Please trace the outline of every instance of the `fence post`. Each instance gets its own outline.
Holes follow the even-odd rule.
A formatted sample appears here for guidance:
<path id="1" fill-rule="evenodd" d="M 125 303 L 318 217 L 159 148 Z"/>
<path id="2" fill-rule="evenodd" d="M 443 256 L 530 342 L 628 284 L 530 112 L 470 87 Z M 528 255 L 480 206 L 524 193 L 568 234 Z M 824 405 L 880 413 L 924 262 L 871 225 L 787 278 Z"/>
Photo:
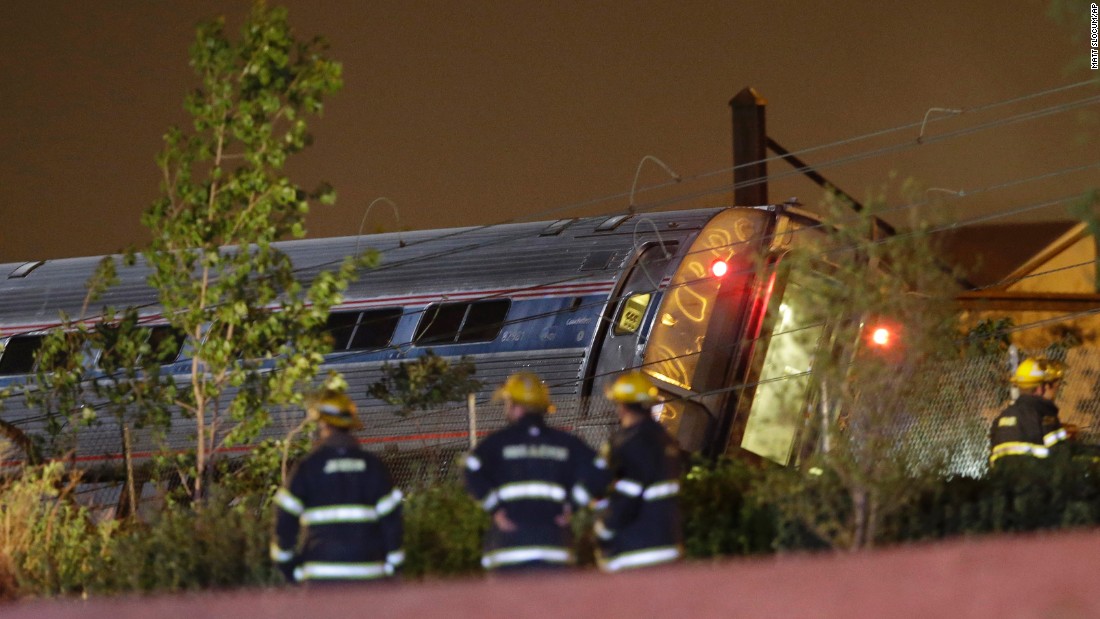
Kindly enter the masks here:
<path id="1" fill-rule="evenodd" d="M 474 393 L 468 393 L 467 398 L 468 417 L 469 439 L 469 445 L 471 452 L 476 446 L 477 439 L 476 416 L 476 397 Z"/>
<path id="2" fill-rule="evenodd" d="M 133 466 L 132 459 L 132 443 L 129 425 L 124 420 L 123 425 L 123 442 L 126 472 L 126 491 L 129 497 L 130 518 L 137 518 L 137 501 Z"/>

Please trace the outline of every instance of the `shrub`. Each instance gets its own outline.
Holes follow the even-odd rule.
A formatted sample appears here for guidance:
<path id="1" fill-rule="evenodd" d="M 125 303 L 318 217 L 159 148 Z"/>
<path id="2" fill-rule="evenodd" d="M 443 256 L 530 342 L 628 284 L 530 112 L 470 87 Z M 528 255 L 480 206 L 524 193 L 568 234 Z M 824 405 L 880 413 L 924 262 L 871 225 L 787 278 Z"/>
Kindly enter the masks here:
<path id="1" fill-rule="evenodd" d="M 215 486 L 211 495 L 198 506 L 167 501 L 147 523 L 131 521 L 111 540 L 102 570 L 93 586 L 100 593 L 137 592 L 172 592 L 189 590 L 216 589 L 274 584 L 279 581 L 268 556 L 271 533 L 271 502 L 256 495 L 234 498 L 222 495 L 222 488 Z"/>
<path id="2" fill-rule="evenodd" d="M 483 537 L 489 526 L 488 516 L 480 506 L 470 498 L 458 482 L 452 480 L 442 482 L 411 492 L 404 504 L 404 546 L 406 553 L 405 576 L 412 578 L 423 578 L 429 576 L 456 576 L 481 572 L 480 562 Z"/>
<path id="3" fill-rule="evenodd" d="M 0 597 L 37 596 L 83 593 L 90 578 L 100 570 L 100 561 L 117 526 L 115 521 L 94 523 L 87 509 L 72 501 L 78 478 L 67 476 L 59 463 L 53 463 L 40 467 L 29 467 L 18 477 L 0 488 Z"/>
<path id="4" fill-rule="evenodd" d="M 957 478 L 946 480 L 922 495 L 917 505 L 899 518 L 896 537 L 892 541 L 937 539 L 958 535 L 1065 529 L 1100 525 L 1100 464 L 1088 457 L 1069 457 L 1064 454 L 1049 460 L 1026 460 L 1003 462 L 983 479 Z"/>
<path id="5" fill-rule="evenodd" d="M 759 476 L 759 468 L 737 460 L 724 459 L 714 463 L 698 463 L 691 468 L 682 481 L 681 500 L 685 549 L 689 557 L 696 558 L 756 554 L 771 551 L 776 535 L 775 513 L 769 507 L 761 505 L 754 497 L 752 490 L 753 479 Z"/>

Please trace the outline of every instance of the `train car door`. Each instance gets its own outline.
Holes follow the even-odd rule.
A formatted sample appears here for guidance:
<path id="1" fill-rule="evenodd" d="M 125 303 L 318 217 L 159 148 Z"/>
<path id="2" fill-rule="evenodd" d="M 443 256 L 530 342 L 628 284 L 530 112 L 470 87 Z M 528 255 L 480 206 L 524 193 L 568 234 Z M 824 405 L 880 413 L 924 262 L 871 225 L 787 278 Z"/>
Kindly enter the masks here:
<path id="1" fill-rule="evenodd" d="M 773 251 L 769 267 L 770 292 L 762 322 L 755 332 L 755 345 L 743 379 L 747 396 L 736 402 L 736 409 L 729 414 L 731 421 L 723 448 L 725 452 L 765 459 L 785 466 L 796 465 L 816 434 L 814 361 L 822 355 L 843 358 L 843 343 L 851 337 L 849 321 L 821 315 L 823 290 L 839 286 L 829 274 L 834 267 L 823 258 L 810 269 L 797 272 L 784 260 L 785 248 L 792 244 L 812 244 L 811 238 L 825 234 L 814 221 L 794 214 L 785 223 L 790 236 L 799 238 Z"/>
<path id="2" fill-rule="evenodd" d="M 606 385 L 614 380 L 622 370 L 639 366 L 646 336 L 652 316 L 651 308 L 655 305 L 659 291 L 669 265 L 675 257 L 679 243 L 672 241 L 647 243 L 642 247 L 629 271 L 612 297 L 603 321 L 603 335 L 597 338 L 598 345 L 593 352 L 596 362 L 590 366 L 587 384 L 589 397 L 602 398 Z"/>
<path id="3" fill-rule="evenodd" d="M 753 386 L 752 397 L 740 402 L 740 411 L 731 430 L 727 452 L 742 450 L 784 466 L 793 464 L 798 457 L 800 440 L 813 403 L 810 396 L 814 357 L 826 335 L 826 324 L 817 322 L 810 307 L 817 299 L 805 281 L 793 281 L 782 265 L 776 265 L 775 287 L 760 336 L 761 345 L 757 347 L 746 382 Z"/>

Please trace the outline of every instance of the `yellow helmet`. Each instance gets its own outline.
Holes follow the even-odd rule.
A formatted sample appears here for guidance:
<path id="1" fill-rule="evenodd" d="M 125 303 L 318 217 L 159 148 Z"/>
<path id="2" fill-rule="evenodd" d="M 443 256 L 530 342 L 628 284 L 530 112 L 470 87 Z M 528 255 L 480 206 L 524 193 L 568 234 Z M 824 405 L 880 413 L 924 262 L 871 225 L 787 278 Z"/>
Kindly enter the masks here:
<path id="1" fill-rule="evenodd" d="M 353 430 L 363 427 L 357 415 L 357 408 L 353 401 L 344 393 L 331 390 L 326 390 L 307 401 L 307 415 L 310 420 L 318 421 L 334 427 Z"/>
<path id="2" fill-rule="evenodd" d="M 529 372 L 518 372 L 509 376 L 503 385 L 494 392 L 492 401 L 499 401 L 507 399 L 518 405 L 533 409 L 541 409 L 553 413 L 553 407 L 550 401 L 549 389 L 545 384 L 536 374 Z"/>
<path id="3" fill-rule="evenodd" d="M 1032 388 L 1044 383 L 1051 383 L 1062 379 L 1065 372 L 1065 365 L 1059 361 L 1055 361 L 1041 357 L 1039 358 L 1027 358 L 1018 365 L 1014 374 L 1011 379 L 1013 385 L 1024 388 Z"/>
<path id="4" fill-rule="evenodd" d="M 658 389 L 647 375 L 639 370 L 633 370 L 618 377 L 605 391 L 605 395 L 608 399 L 618 403 L 650 405 L 657 402 Z"/>

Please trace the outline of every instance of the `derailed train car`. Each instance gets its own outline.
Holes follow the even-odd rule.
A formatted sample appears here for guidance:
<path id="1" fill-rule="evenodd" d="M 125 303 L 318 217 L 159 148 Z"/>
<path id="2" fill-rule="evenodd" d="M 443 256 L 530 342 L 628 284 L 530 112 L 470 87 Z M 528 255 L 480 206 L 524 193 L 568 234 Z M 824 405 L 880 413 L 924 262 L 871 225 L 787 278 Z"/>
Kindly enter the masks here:
<path id="1" fill-rule="evenodd" d="M 783 253 L 808 234 L 821 234 L 814 217 L 785 205 L 703 209 L 298 241 L 280 243 L 305 282 L 360 248 L 379 250 L 382 260 L 376 268 L 363 271 L 328 320 L 335 347 L 325 365 L 348 376 L 349 390 L 368 418 L 382 406 L 365 395 L 383 365 L 417 357 L 429 350 L 448 358 L 470 357 L 487 392 L 513 370 L 533 370 L 545 378 L 556 402 L 586 402 L 622 369 L 640 367 L 651 375 L 665 396 L 659 417 L 687 450 L 711 455 L 740 450 L 787 465 L 796 458 L 805 432 L 811 350 L 824 331 L 821 325 L 801 324 L 799 307 L 784 295 Z M 79 258 L 0 265 L 0 388 L 21 382 L 34 370 L 34 353 L 47 329 L 57 327 L 59 312 L 77 315 L 83 302 L 84 285 L 100 258 Z M 122 281 L 101 300 L 102 305 L 140 307 L 154 338 L 166 331 L 153 291 L 145 285 L 147 270 L 140 265 L 120 270 Z M 0 412 L 3 421 L 30 434 L 41 430 L 42 417 L 11 397 Z M 374 425 L 377 439 L 397 444 L 415 440 L 416 430 L 390 418 Z M 108 460 L 119 456 L 97 441 L 82 441 L 78 458 Z M 191 369 L 184 342 L 175 358 L 165 359 L 166 370 L 184 379 Z"/>

